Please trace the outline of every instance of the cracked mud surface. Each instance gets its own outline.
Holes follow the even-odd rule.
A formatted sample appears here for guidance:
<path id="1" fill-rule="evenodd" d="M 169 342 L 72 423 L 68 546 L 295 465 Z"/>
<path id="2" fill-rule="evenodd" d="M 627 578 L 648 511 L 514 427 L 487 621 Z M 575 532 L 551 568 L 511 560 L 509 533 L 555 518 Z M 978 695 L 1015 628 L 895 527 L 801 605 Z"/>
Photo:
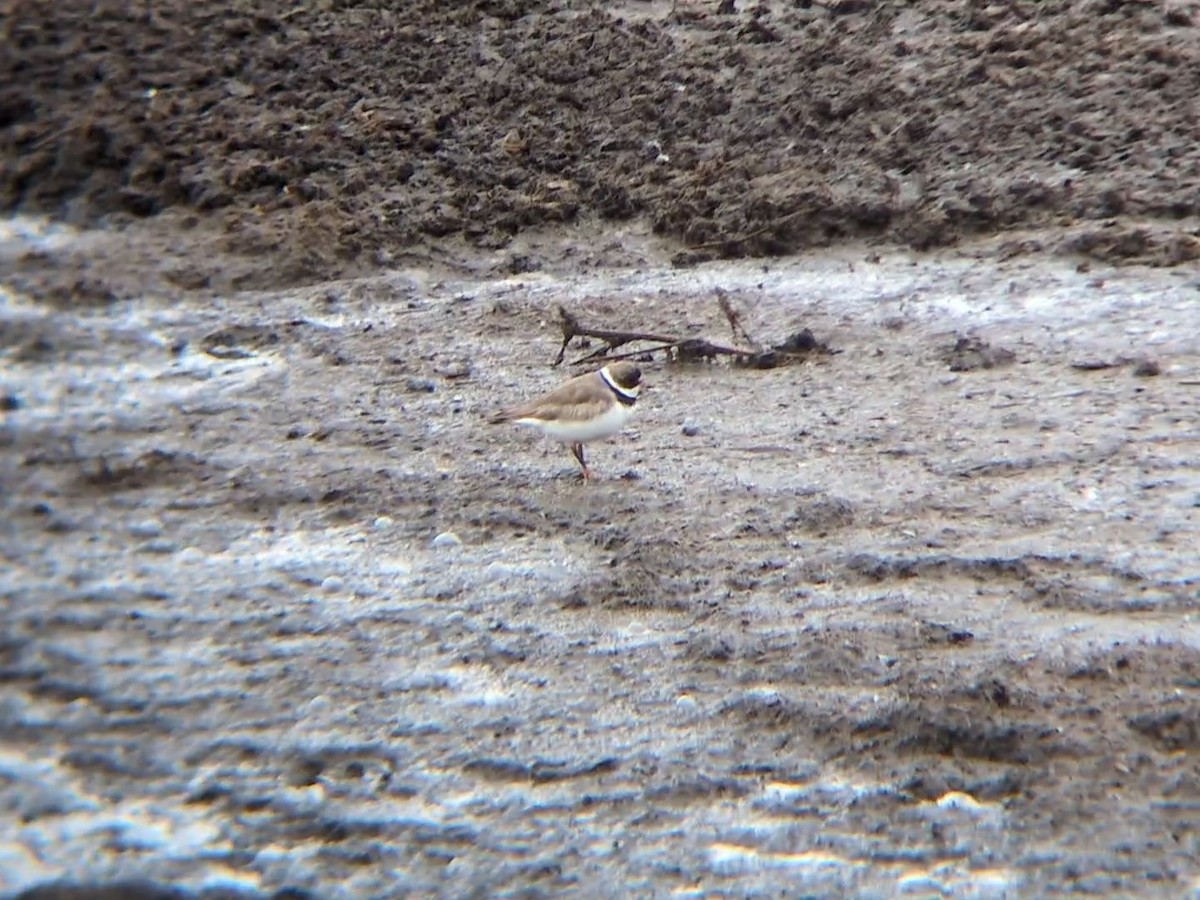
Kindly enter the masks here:
<path id="1" fill-rule="evenodd" d="M 6 211 L 50 213 L 86 229 L 6 220 L 0 249 L 0 896 L 72 896 L 59 879 L 211 896 L 1043 896 L 1069 893 L 1179 897 L 1200 890 L 1200 626 L 1200 332 L 1197 11 L 1194 3 L 766 4 L 722 16 L 711 3 L 587 4 L 9 4 L 0 99 L 0 198 Z M 581 486 L 568 453 L 517 430 L 485 426 L 487 414 L 558 382 L 556 304 L 593 323 L 731 341 L 712 294 L 726 290 L 753 335 L 773 344 L 804 328 L 838 352 L 774 370 L 645 362 L 649 385 L 631 430 L 588 451 L 597 482 Z"/>

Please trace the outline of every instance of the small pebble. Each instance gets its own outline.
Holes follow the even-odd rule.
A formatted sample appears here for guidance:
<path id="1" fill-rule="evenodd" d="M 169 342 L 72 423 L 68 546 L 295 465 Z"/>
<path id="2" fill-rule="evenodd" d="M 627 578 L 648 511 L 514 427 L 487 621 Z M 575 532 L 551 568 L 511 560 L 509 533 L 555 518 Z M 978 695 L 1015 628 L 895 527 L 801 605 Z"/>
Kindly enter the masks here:
<path id="1" fill-rule="evenodd" d="M 1150 359 L 1143 359 L 1138 364 L 1134 370 L 1133 374 L 1138 377 L 1154 377 L 1161 374 L 1161 367 L 1157 361 Z"/>
<path id="2" fill-rule="evenodd" d="M 444 364 L 438 367 L 438 371 L 445 379 L 461 379 L 470 377 L 472 374 L 472 366 L 469 360 L 456 360 Z"/>
<path id="3" fill-rule="evenodd" d="M 14 394 L 10 393 L 6 393 L 0 396 L 0 410 L 8 412 L 15 411 L 19 409 L 21 405 L 21 400 Z"/>
<path id="4" fill-rule="evenodd" d="M 334 574 L 323 579 L 321 583 L 321 589 L 327 593 L 336 593 L 341 591 L 344 587 L 344 582 L 342 578 Z"/>
<path id="5" fill-rule="evenodd" d="M 980 811 L 985 807 L 971 795 L 960 791 L 952 791 L 945 794 L 936 801 L 937 807 L 970 811 Z"/>
<path id="6" fill-rule="evenodd" d="M 681 431 L 684 436 L 693 437 L 698 435 L 701 430 L 698 424 L 691 422 L 685 422 L 682 427 Z"/>
<path id="7" fill-rule="evenodd" d="M 203 560 L 206 556 L 205 551 L 193 546 L 189 546 L 180 551 L 178 558 L 179 561 L 187 563 L 194 563 Z"/>
<path id="8" fill-rule="evenodd" d="M 385 530 L 391 528 L 394 524 L 394 520 L 389 516 L 384 515 L 376 518 L 373 522 L 373 528 L 376 530 Z"/>
<path id="9" fill-rule="evenodd" d="M 173 541 L 166 539 L 155 539 L 147 542 L 141 546 L 140 550 L 145 553 L 164 554 L 169 554 L 173 553 L 178 549 L 178 545 Z"/>
<path id="10" fill-rule="evenodd" d="M 453 532 L 449 531 L 438 534 L 432 541 L 432 547 L 442 548 L 458 546 L 462 544 L 461 538 Z"/>
<path id="11" fill-rule="evenodd" d="M 436 384 L 431 379 L 414 377 L 408 379 L 406 383 L 406 388 L 409 392 L 416 393 L 432 393 L 436 391 Z"/>
<path id="12" fill-rule="evenodd" d="M 328 697 L 322 694 L 315 697 L 302 707 L 303 711 L 310 714 L 323 712 L 329 710 L 333 705 Z"/>
<path id="13" fill-rule="evenodd" d="M 207 354 L 215 358 L 225 360 L 244 359 L 251 358 L 254 354 L 246 349 L 235 346 L 230 346 L 218 344 L 211 347 L 206 348 Z"/>
<path id="14" fill-rule="evenodd" d="M 161 520 L 150 518 L 129 525 L 128 530 L 131 536 L 146 539 L 159 537 L 163 532 L 164 528 Z"/>

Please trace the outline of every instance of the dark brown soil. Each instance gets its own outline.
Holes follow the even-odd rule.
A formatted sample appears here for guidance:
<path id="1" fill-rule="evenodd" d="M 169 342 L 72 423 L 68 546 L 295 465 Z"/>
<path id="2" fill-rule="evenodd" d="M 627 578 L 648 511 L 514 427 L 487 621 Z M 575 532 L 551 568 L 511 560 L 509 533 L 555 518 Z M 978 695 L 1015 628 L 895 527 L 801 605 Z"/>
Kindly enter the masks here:
<path id="1" fill-rule="evenodd" d="M 246 283 L 268 285 L 373 268 L 424 242 L 454 237 L 496 249 L 527 228 L 640 217 L 686 248 L 679 260 L 778 254 L 854 236 L 897 240 L 922 249 L 1013 227 L 1094 222 L 1072 249 L 1095 256 L 1172 264 L 1200 257 L 1194 218 L 1200 211 L 1200 29 L 1196 4 L 1090 0 L 1070 3 L 980 2 L 675 3 L 477 2 L 325 3 L 66 0 L 54 3 L 8 2 L 0 67 L 0 208 L 50 214 L 79 223 L 156 216 L 169 209 L 224 233 L 225 250 L 258 258 L 260 273 Z"/>

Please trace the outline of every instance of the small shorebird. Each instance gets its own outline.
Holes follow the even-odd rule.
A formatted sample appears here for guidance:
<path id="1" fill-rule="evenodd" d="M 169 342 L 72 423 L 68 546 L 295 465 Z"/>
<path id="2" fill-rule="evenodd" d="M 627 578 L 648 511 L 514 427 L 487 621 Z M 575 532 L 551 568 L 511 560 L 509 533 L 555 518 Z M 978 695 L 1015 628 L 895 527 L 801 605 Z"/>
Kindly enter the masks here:
<path id="1" fill-rule="evenodd" d="M 510 422 L 535 428 L 554 440 L 568 444 L 581 467 L 585 481 L 592 477 L 584 456 L 584 443 L 606 438 L 618 433 L 629 420 L 641 388 L 642 373 L 639 367 L 627 360 L 612 363 L 597 371 L 570 379 L 557 388 L 527 404 L 502 411 L 491 419 L 492 424 Z"/>

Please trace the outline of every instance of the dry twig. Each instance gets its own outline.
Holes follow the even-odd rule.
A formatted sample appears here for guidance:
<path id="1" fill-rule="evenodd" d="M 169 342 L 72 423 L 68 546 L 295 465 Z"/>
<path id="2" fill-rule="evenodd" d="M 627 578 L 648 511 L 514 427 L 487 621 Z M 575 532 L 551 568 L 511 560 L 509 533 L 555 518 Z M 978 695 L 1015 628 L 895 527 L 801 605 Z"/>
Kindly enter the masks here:
<path id="1" fill-rule="evenodd" d="M 729 324 L 735 340 L 743 340 L 757 351 L 761 352 L 761 344 L 750 336 L 743 323 L 740 312 L 735 309 L 727 293 L 718 286 L 715 290 L 718 304 Z"/>
<path id="2" fill-rule="evenodd" d="M 602 346 L 569 363 L 573 366 L 601 359 L 612 361 L 661 352 L 677 361 L 686 362 L 711 361 L 720 357 L 731 357 L 735 363 L 763 369 L 776 367 L 782 359 L 799 359 L 814 353 L 834 353 L 826 345 L 817 341 L 809 329 L 791 334 L 784 342 L 765 349 L 762 344 L 749 335 L 726 293 L 718 288 L 717 293 L 718 304 L 729 322 L 735 339 L 744 341 L 751 347 L 727 346 L 701 338 L 682 338 L 671 335 L 583 326 L 577 317 L 560 305 L 558 309 L 563 340 L 553 365 L 561 364 L 570 341 L 577 337 L 598 339 L 603 342 Z M 616 354 L 610 352 L 631 343 L 646 343 L 655 345 Z"/>
<path id="3" fill-rule="evenodd" d="M 572 364 L 604 355 L 610 350 L 634 341 L 643 341 L 667 344 L 674 344 L 677 339 L 673 337 L 635 332 L 628 332 L 605 329 L 588 328 L 580 325 L 577 318 L 560 305 L 558 308 L 563 336 L 563 343 L 553 364 L 557 365 L 562 362 L 569 342 L 575 337 L 595 338 L 605 342 L 605 346 Z"/>

